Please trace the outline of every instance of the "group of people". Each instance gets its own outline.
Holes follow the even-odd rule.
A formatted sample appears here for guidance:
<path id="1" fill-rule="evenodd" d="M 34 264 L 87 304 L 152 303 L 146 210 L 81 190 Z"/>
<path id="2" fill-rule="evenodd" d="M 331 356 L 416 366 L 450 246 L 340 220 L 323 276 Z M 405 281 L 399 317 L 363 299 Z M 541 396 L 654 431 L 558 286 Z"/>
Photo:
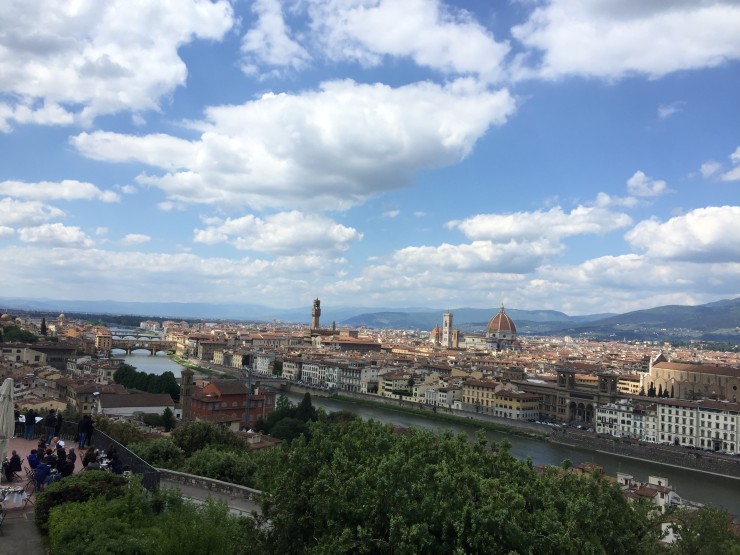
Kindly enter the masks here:
<path id="1" fill-rule="evenodd" d="M 42 437 L 40 441 L 37 449 L 32 449 L 28 457 L 28 465 L 33 470 L 36 483 L 42 486 L 71 475 L 74 471 L 77 455 L 74 448 L 70 448 L 68 453 L 66 450 L 64 441 L 55 436 L 48 445 Z"/>
<path id="2" fill-rule="evenodd" d="M 36 425 L 38 419 L 38 424 L 43 425 L 44 429 L 43 437 L 45 438 L 46 443 L 50 443 L 55 436 L 59 438 L 64 420 L 62 412 L 50 409 L 43 418 L 34 409 L 30 409 L 23 415 L 24 429 L 24 438 L 31 441 L 36 435 Z M 85 446 L 90 444 L 93 432 L 93 422 L 90 415 L 84 415 L 77 425 L 77 435 L 78 449 L 83 450 Z M 20 419 L 20 412 L 16 412 L 16 420 Z"/>

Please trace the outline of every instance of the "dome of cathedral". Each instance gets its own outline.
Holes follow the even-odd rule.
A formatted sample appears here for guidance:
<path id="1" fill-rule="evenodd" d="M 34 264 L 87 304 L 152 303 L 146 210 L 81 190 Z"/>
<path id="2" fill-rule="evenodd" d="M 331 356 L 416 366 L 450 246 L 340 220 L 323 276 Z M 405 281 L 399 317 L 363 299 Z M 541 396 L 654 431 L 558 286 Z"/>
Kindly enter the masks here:
<path id="1" fill-rule="evenodd" d="M 13 319 L 6 313 L 5 313 L 0 316 L 0 320 L 5 321 L 10 321 Z"/>
<path id="2" fill-rule="evenodd" d="M 513 321 L 505 312 L 503 305 L 502 305 L 500 310 L 496 315 L 492 317 L 488 324 L 486 331 L 487 334 L 494 334 L 503 333 L 516 334 L 516 327 Z"/>

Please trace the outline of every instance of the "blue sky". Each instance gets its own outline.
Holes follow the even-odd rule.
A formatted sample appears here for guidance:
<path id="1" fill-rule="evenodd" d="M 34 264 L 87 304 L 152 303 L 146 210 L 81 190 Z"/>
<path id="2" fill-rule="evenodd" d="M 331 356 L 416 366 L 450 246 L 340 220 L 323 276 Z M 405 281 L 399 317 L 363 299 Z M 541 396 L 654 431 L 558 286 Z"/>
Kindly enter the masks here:
<path id="1" fill-rule="evenodd" d="M 728 1 L 513 0 L 509 2 L 409 0 L 108 1 L 12 0 L 5 4 L 0 39 L 0 252 L 4 297 L 106 300 L 258 303 L 278 307 L 308 306 L 317 295 L 325 306 L 405 307 L 409 306 L 549 308 L 573 314 L 630 310 L 666 304 L 694 304 L 740 296 L 740 3 Z"/>

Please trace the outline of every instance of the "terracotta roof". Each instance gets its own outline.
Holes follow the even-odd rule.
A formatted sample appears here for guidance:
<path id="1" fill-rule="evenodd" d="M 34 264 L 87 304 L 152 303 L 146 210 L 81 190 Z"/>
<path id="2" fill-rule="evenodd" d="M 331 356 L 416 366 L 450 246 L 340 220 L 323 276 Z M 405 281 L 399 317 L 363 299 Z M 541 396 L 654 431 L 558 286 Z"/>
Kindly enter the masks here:
<path id="1" fill-rule="evenodd" d="M 500 310 L 489 322 L 486 331 L 487 334 L 506 332 L 514 334 L 516 333 L 516 327 L 513 321 L 505 312 L 503 305 L 502 305 Z"/>
<path id="2" fill-rule="evenodd" d="M 174 407 L 174 402 L 169 394 L 162 394 L 143 393 L 139 394 L 100 394 L 100 405 L 104 408 L 154 407 L 166 406 L 169 407 Z"/>

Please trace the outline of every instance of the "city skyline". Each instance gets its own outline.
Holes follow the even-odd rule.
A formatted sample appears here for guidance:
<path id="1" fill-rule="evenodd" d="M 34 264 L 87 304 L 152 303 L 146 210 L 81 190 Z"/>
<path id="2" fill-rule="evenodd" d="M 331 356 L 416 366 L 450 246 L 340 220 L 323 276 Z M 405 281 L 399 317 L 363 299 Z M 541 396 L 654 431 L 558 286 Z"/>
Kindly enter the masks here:
<path id="1" fill-rule="evenodd" d="M 253 303 L 283 308 L 306 306 L 317 296 L 328 306 L 512 306 L 522 309 L 554 309 L 572 315 L 635 310 L 670 304 L 694 305 L 740 296 L 740 135 L 740 5 L 724 2 L 619 5 L 566 0 L 539 2 L 325 0 L 313 2 L 208 2 L 189 0 L 171 6 L 157 1 L 60 4 L 42 0 L 12 4 L 6 15 L 9 30 L 0 39 L 0 150 L 0 244 L 6 297 L 163 302 Z"/>

